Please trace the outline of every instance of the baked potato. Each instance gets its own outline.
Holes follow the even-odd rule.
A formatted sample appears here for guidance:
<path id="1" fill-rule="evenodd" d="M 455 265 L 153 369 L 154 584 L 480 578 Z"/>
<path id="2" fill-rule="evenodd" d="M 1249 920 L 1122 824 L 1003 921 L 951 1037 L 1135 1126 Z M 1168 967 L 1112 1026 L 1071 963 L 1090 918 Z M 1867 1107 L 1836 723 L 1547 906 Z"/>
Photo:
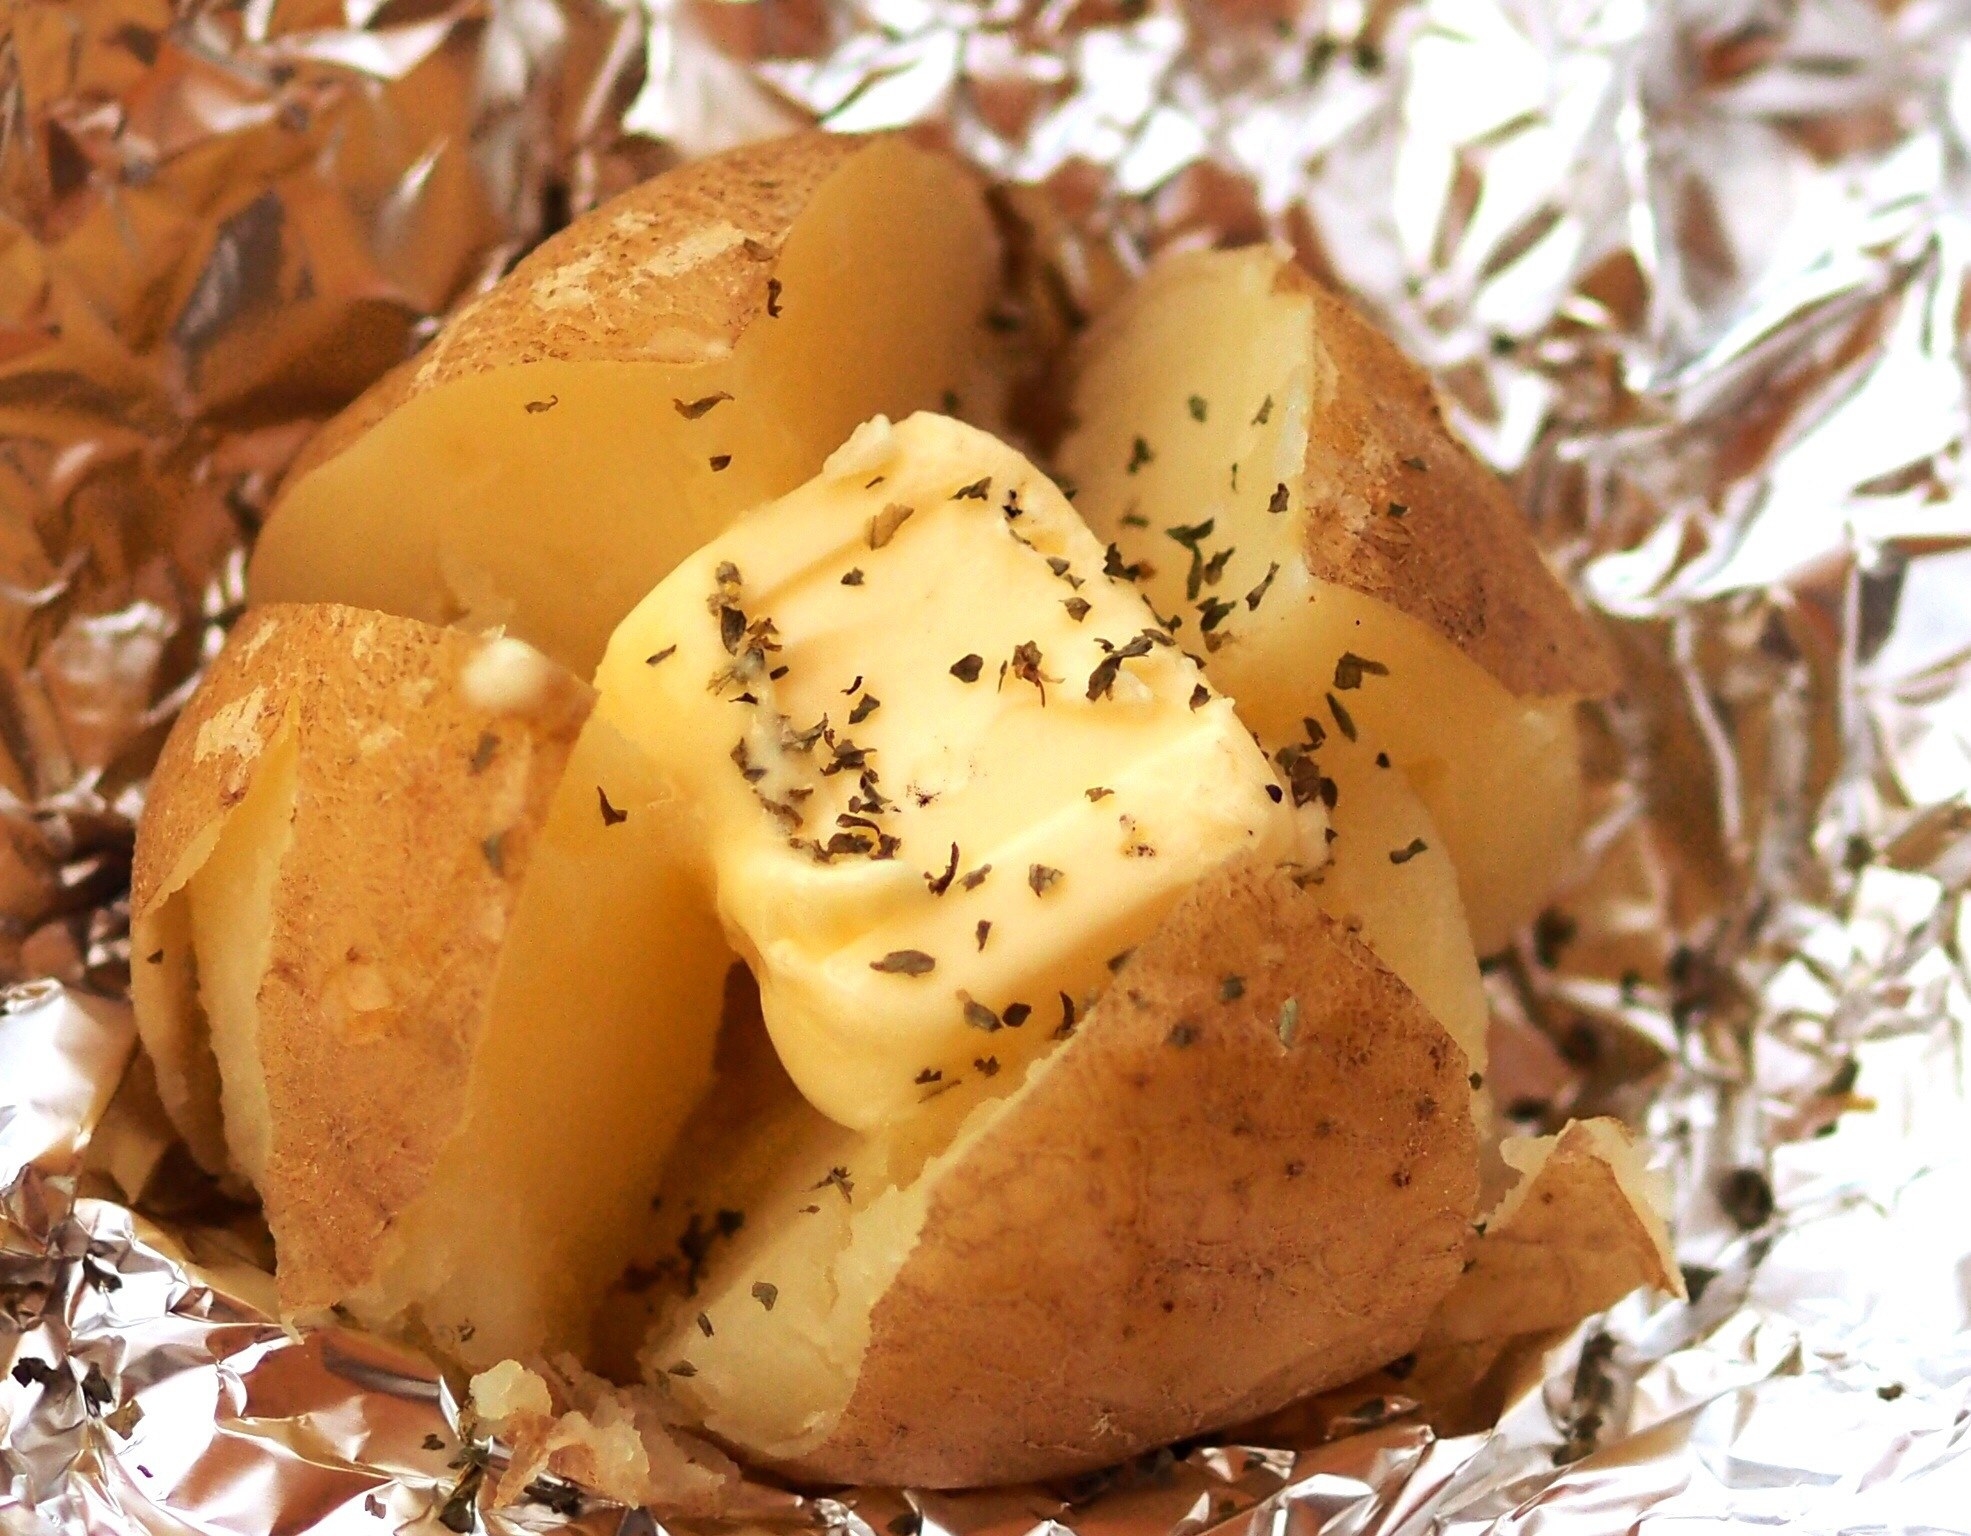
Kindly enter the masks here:
<path id="1" fill-rule="evenodd" d="M 202 1164 L 264 1203 L 289 1312 L 341 1311 L 480 1372 L 488 1421 L 511 1421 L 528 1460 L 656 1500 L 669 1476 L 716 1504 L 718 1452 L 664 1440 L 679 1424 L 792 1479 L 958 1486 L 1062 1474 L 1263 1414 L 1404 1354 L 1572 1320 L 1625 1282 L 1674 1283 L 1634 1157 L 1601 1129 L 1500 1153 L 1522 1184 L 1479 1223 L 1487 1014 L 1466 915 L 1516 922 L 1572 839 L 1572 702 L 1606 686 L 1605 662 L 1488 478 L 1450 439 L 1390 347 L 1267 252 L 1181 259 L 1155 271 L 1082 355 L 1071 500 L 1021 453 L 933 405 L 995 420 L 998 384 L 981 332 L 999 260 L 979 189 L 949 162 L 900 141 L 799 136 L 683 168 L 617 200 L 552 240 L 323 433 L 292 475 L 253 562 L 255 600 L 166 744 L 140 830 L 133 894 L 137 1017 L 166 1104 Z M 1386 532 L 1355 513 L 1425 453 L 1443 494 Z M 1502 782 L 1492 751 L 1556 807 L 1537 827 L 1485 800 Z M 1205 483 L 1226 453 L 1272 468 L 1263 498 Z M 613 1389 L 544 1358 L 561 1350 L 641 1386 Z"/>
<path id="2" fill-rule="evenodd" d="M 291 470 L 257 543 L 248 578 L 253 602 L 340 602 L 439 623 L 503 627 L 587 678 L 615 624 L 673 564 L 740 512 L 803 482 L 862 419 L 935 407 L 994 422 L 1001 405 L 985 321 L 999 276 L 999 244 L 977 180 L 955 161 L 891 136 L 856 138 L 811 132 L 744 147 L 672 170 L 611 200 L 544 242 L 495 287 L 457 312 L 423 353 L 395 369 L 318 434 Z"/>
<path id="3" fill-rule="evenodd" d="M 1314 752 L 1336 738 L 1386 754 L 1419 794 L 1454 864 L 1478 953 L 1500 949 L 1570 866 L 1582 808 L 1576 703 L 1611 692 L 1616 678 L 1602 645 L 1544 564 L 1506 490 L 1444 426 L 1429 381 L 1394 345 L 1276 250 L 1259 248 L 1182 254 L 1158 264 L 1091 330 L 1075 360 L 1070 429 L 1058 457 L 1082 515 L 1225 691 L 1272 751 Z"/>
<path id="4" fill-rule="evenodd" d="M 415 1332 L 468 1365 L 544 1348 L 584 1349 L 593 1306 L 622 1266 L 672 1138 L 708 1084 L 728 952 L 702 894 L 705 881 L 667 785 L 592 709 L 592 691 L 525 644 L 322 604 L 268 607 L 243 618 L 168 739 L 153 778 L 133 868 L 133 1003 L 165 1104 L 203 1165 L 259 1192 L 277 1248 L 281 1304 L 300 1317 L 337 1307 L 366 1321 Z"/>

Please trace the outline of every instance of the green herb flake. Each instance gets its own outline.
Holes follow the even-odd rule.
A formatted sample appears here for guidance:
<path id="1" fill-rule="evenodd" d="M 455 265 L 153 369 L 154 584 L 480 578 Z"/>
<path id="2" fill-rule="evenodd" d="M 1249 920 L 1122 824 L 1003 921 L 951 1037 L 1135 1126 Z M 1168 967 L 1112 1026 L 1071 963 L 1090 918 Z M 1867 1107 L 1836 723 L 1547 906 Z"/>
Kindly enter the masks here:
<path id="1" fill-rule="evenodd" d="M 1268 501 L 1268 513 L 1278 515 L 1288 511 L 1290 498 L 1288 488 L 1284 482 L 1279 482 Z"/>
<path id="2" fill-rule="evenodd" d="M 1221 982 L 1218 995 L 1221 1002 L 1230 1003 L 1243 997 L 1245 992 L 1245 983 L 1243 978 L 1237 975 L 1228 975 Z"/>
<path id="3" fill-rule="evenodd" d="M 708 464 L 711 471 L 715 473 L 721 472 L 728 468 L 732 461 L 732 454 L 728 453 L 709 455 Z"/>
<path id="4" fill-rule="evenodd" d="M 1276 1024 L 1276 1032 L 1282 1046 L 1290 1048 L 1293 1044 L 1299 1028 L 1300 1008 L 1297 998 L 1290 997 L 1281 1005 Z"/>
<path id="5" fill-rule="evenodd" d="M 1262 580 L 1246 594 L 1244 599 L 1249 611 L 1255 611 L 1269 591 L 1281 568 L 1279 562 L 1272 562 Z"/>
<path id="6" fill-rule="evenodd" d="M 1093 607 L 1086 599 L 1076 596 L 1064 601 L 1064 607 L 1073 621 L 1078 623 L 1083 622 Z"/>
<path id="7" fill-rule="evenodd" d="M 1126 472 L 1131 475 L 1136 474 L 1141 467 L 1153 461 L 1154 453 L 1144 438 L 1139 435 L 1134 438 L 1130 458 L 1126 467 Z"/>
<path id="8" fill-rule="evenodd" d="M 996 1032 L 1003 1027 L 1000 1016 L 990 1008 L 974 999 L 966 992 L 960 991 L 958 995 L 965 1021 L 969 1026 L 988 1033 Z"/>
<path id="9" fill-rule="evenodd" d="M 1203 397 L 1194 394 L 1188 397 L 1187 406 L 1192 419 L 1199 423 L 1203 423 L 1207 420 L 1208 404 Z"/>
<path id="10" fill-rule="evenodd" d="M 1032 1013 L 1031 1005 L 1016 1001 L 1007 1005 L 1002 1013 L 1002 1020 L 1007 1028 L 1018 1028 L 1024 1025 Z"/>
<path id="11" fill-rule="evenodd" d="M 750 1289 L 751 1296 L 760 1303 L 765 1311 L 771 1312 L 777 1300 L 779 1290 L 771 1283 L 760 1281 L 754 1283 Z"/>
<path id="12" fill-rule="evenodd" d="M 1404 466 L 1416 472 L 1425 472 L 1428 466 L 1425 460 L 1418 456 L 1407 456 L 1401 460 Z"/>
<path id="13" fill-rule="evenodd" d="M 914 508 L 901 503 L 890 503 L 878 514 L 870 520 L 867 531 L 867 543 L 872 550 L 879 550 L 889 544 L 899 529 L 914 513 Z"/>
<path id="14" fill-rule="evenodd" d="M 1388 858 L 1393 865 L 1403 865 L 1426 851 L 1429 845 L 1420 837 L 1412 839 L 1410 843 L 1401 849 L 1391 851 Z"/>
<path id="15" fill-rule="evenodd" d="M 881 707 L 881 701 L 873 695 L 865 694 L 856 704 L 848 717 L 848 724 L 853 725 L 860 724 Z"/>
<path id="16" fill-rule="evenodd" d="M 559 404 L 558 393 L 543 400 L 533 400 L 525 403 L 524 409 L 527 414 L 541 414 L 551 410 Z"/>
<path id="17" fill-rule="evenodd" d="M 770 318 L 779 318 L 782 312 L 779 302 L 783 289 L 781 281 L 776 278 L 769 278 L 767 284 L 767 293 L 766 312 Z"/>
<path id="18" fill-rule="evenodd" d="M 480 842 L 480 850 L 486 862 L 496 876 L 504 877 L 504 844 L 505 832 L 491 834 Z"/>
<path id="19" fill-rule="evenodd" d="M 1196 1043 L 1200 1033 L 1194 1022 L 1187 1020 L 1182 1020 L 1172 1026 L 1166 1037 L 1166 1044 L 1179 1049 L 1187 1048 Z"/>
<path id="20" fill-rule="evenodd" d="M 617 825 L 628 819 L 628 812 L 617 808 L 611 804 L 602 786 L 598 785 L 597 792 L 601 817 L 605 827 Z"/>
<path id="21" fill-rule="evenodd" d="M 674 643 L 645 658 L 645 664 L 653 667 L 660 664 L 676 653 L 678 648 Z"/>
<path id="22" fill-rule="evenodd" d="M 934 896 L 942 896 L 949 888 L 956 874 L 960 855 L 959 845 L 954 841 L 950 848 L 949 862 L 944 870 L 937 875 L 925 874 L 925 879 L 930 892 Z"/>
<path id="23" fill-rule="evenodd" d="M 865 579 L 864 572 L 859 568 L 852 568 L 840 578 L 840 584 L 849 587 L 859 587 L 863 585 Z"/>
<path id="24" fill-rule="evenodd" d="M 1098 802 L 1103 799 L 1112 796 L 1114 792 L 1112 789 L 1102 786 L 1095 786 L 1085 790 L 1085 795 L 1090 802 Z"/>
<path id="25" fill-rule="evenodd" d="M 1328 706 L 1338 728 L 1346 739 L 1352 742 L 1357 741 L 1357 729 L 1349 713 L 1331 691 L 1325 695 Z"/>
<path id="26" fill-rule="evenodd" d="M 949 668 L 950 674 L 966 684 L 976 683 L 983 667 L 983 658 L 979 654 L 973 653 L 965 656 Z"/>
<path id="27" fill-rule="evenodd" d="M 1211 694 L 1209 689 L 1204 683 L 1199 683 L 1194 688 L 1190 697 L 1189 704 L 1190 709 L 1194 711 L 1211 701 Z"/>
<path id="28" fill-rule="evenodd" d="M 1409 508 L 1406 504 L 1391 502 L 1386 509 L 1391 517 L 1400 519 L 1408 514 Z"/>
<path id="29" fill-rule="evenodd" d="M 935 969 L 935 958 L 919 949 L 903 949 L 890 952 L 880 959 L 870 963 L 870 968 L 880 973 L 915 977 L 928 974 Z"/>
<path id="30" fill-rule="evenodd" d="M 975 933 L 977 950 L 982 953 L 993 925 L 991 921 L 983 919 L 976 924 Z"/>
<path id="31" fill-rule="evenodd" d="M 1035 895 L 1042 896 L 1063 878 L 1063 870 L 1038 863 L 1032 863 L 1029 868 L 1027 882 Z"/>
<path id="32" fill-rule="evenodd" d="M 971 891 L 976 889 L 985 881 L 993 866 L 989 863 L 980 866 L 964 875 L 959 882 L 962 889 L 966 891 Z"/>
<path id="33" fill-rule="evenodd" d="M 1000 1069 L 1000 1065 L 996 1057 L 990 1055 L 974 1059 L 973 1065 L 983 1076 L 989 1079 L 997 1075 Z"/>
<path id="34" fill-rule="evenodd" d="M 1361 688 L 1364 676 L 1387 677 L 1390 670 L 1385 664 L 1361 657 L 1351 652 L 1345 652 L 1337 661 L 1334 672 L 1333 685 L 1337 691 L 1347 691 Z"/>
<path id="35" fill-rule="evenodd" d="M 1252 425 L 1266 425 L 1273 410 L 1273 398 L 1269 393 L 1263 400 L 1252 420 Z"/>
<path id="36" fill-rule="evenodd" d="M 953 493 L 951 499 L 955 501 L 967 499 L 985 501 L 990 498 L 992 480 L 989 475 L 962 487 Z"/>
<path id="37" fill-rule="evenodd" d="M 719 404 L 734 399 L 730 392 L 720 391 L 713 394 L 688 402 L 682 399 L 674 399 L 674 408 L 680 416 L 689 421 L 696 421 L 704 416 Z"/>
<path id="38" fill-rule="evenodd" d="M 476 776 L 491 765 L 499 745 L 499 738 L 495 732 L 485 731 L 480 735 L 468 764 L 469 773 Z"/>

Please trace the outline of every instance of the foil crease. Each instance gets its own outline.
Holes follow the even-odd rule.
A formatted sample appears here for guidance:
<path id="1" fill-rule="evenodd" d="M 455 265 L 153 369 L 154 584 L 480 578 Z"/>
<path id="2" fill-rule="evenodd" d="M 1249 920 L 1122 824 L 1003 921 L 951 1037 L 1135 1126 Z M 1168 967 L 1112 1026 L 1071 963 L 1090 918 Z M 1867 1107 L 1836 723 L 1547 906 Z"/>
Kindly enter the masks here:
<path id="1" fill-rule="evenodd" d="M 617 1508 L 564 1484 L 485 1508 L 503 1447 L 471 1438 L 452 1386 L 415 1352 L 333 1328 L 296 1335 L 276 1320 L 255 1223 L 187 1182 L 123 1008 L 127 850 L 151 754 L 241 600 L 240 551 L 298 442 L 549 226 L 672 161 L 814 120 L 841 131 L 912 126 L 984 167 L 1046 272 L 1026 317 L 1042 332 L 1085 318 L 1160 249 L 1273 237 L 1351 294 L 1432 370 L 1456 425 L 1513 483 L 1542 542 L 1620 654 L 1628 687 L 1590 718 L 1594 820 L 1581 866 L 1516 950 L 1489 965 L 1501 1107 L 1524 1129 L 1603 1111 L 1641 1125 L 1671 1182 L 1688 1305 L 1632 1298 L 1568 1336 L 1519 1340 L 1459 1404 L 1382 1377 L 1245 1430 L 1062 1486 L 959 1495 L 864 1489 L 804 1501 L 762 1491 L 759 1520 L 846 1536 L 1277 1536 L 1690 1529 L 1971 1531 L 1971 1066 L 1971 492 L 1962 484 L 1971 407 L 1971 10 L 1952 0 L 650 0 L 640 9 L 598 0 L 22 0 L 0 40 L 0 976 L 0 1300 L 0 1529 L 24 1533 L 696 1530 L 702 1518 Z"/>

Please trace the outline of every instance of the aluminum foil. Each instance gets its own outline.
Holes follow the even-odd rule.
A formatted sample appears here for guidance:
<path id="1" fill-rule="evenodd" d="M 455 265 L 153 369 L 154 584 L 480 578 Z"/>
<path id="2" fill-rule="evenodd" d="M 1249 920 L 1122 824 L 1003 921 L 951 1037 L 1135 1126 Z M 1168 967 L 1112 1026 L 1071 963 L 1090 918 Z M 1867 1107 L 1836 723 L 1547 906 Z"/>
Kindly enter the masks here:
<path id="1" fill-rule="evenodd" d="M 842 131 L 914 125 L 984 166 L 1030 231 L 1056 326 L 1085 316 L 1160 248 L 1273 237 L 1353 294 L 1435 373 L 1456 424 L 1514 483 L 1540 538 L 1620 652 L 1629 686 L 1592 721 L 1595 820 L 1581 869 L 1516 951 L 1489 965 L 1502 1107 L 1529 1128 L 1569 1113 L 1618 1112 L 1643 1128 L 1673 1181 L 1689 1305 L 1632 1299 L 1566 1337 L 1524 1340 L 1458 1405 L 1380 1378 L 1251 1428 L 1065 1486 L 957 1496 L 870 1489 L 806 1501 L 760 1489 L 747 1522 L 870 1536 L 1212 1536 L 1713 1529 L 1971 1531 L 1971 970 L 1971 354 L 1971 6 L 1950 0 L 744 0 L 22 1 L 0 40 L 0 976 L 0 1228 L 0 1529 L 105 1533 L 700 1529 L 704 1513 L 623 1511 L 553 1477 L 488 1508 L 506 1448 L 465 1438 L 454 1389 L 419 1355 L 338 1329 L 293 1335 L 272 1316 L 264 1231 L 185 1176 L 121 1004 L 128 844 L 151 754 L 240 599 L 240 555 L 274 479 L 305 433 L 553 223 L 671 161 L 815 119 Z"/>

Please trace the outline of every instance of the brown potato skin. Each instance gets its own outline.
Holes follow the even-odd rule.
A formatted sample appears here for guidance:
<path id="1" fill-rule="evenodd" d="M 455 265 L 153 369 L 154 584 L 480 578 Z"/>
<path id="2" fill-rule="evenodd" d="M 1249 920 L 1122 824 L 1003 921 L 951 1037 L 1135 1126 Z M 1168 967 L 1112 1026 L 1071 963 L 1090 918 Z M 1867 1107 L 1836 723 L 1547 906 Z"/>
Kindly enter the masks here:
<path id="1" fill-rule="evenodd" d="M 456 312 L 427 350 L 387 374 L 310 439 L 287 473 L 288 486 L 341 452 L 396 409 L 441 384 L 512 365 L 541 361 L 646 361 L 687 365 L 704 359 L 709 348 L 729 348 L 766 309 L 779 250 L 821 183 L 881 136 L 847 136 L 809 130 L 689 162 L 633 187 L 574 221 L 532 251 L 500 283 Z M 644 266 L 679 240 L 720 224 L 730 224 L 746 237 L 708 261 L 657 279 Z M 576 270 L 590 301 L 570 309 L 543 307 L 536 286 Z"/>
<path id="2" fill-rule="evenodd" d="M 1347 303 L 1291 263 L 1282 264 L 1277 282 L 1311 300 L 1316 347 L 1327 353 L 1338 374 L 1334 398 L 1312 413 L 1303 485 L 1313 513 L 1305 552 L 1314 577 L 1380 599 L 1436 631 L 1518 697 L 1600 697 L 1616 691 L 1620 678 L 1600 638 L 1543 561 L 1508 490 L 1445 424 L 1429 377 Z"/>
<path id="3" fill-rule="evenodd" d="M 806 1480 L 950 1487 L 1010 1482 L 1088 1469 L 1205 1429 L 1258 1415 L 1405 1353 L 1461 1270 L 1478 1186 L 1466 1058 L 1401 983 L 1281 872 L 1240 863 L 1203 882 L 1139 949 L 1072 1040 L 934 1190 L 920 1242 L 874 1311 L 872 1341 L 848 1407 L 826 1444 L 781 1470 Z M 1290 995 L 1301 1004 L 1292 1048 L 1281 1046 L 1278 1015 Z M 1224 1000 L 1226 977 L 1241 977 L 1244 995 Z"/>
<path id="4" fill-rule="evenodd" d="M 260 1195 L 279 1253 L 279 1297 L 289 1313 L 329 1305 L 367 1278 L 384 1231 L 419 1192 L 464 1103 L 468 1070 L 494 985 L 504 934 L 525 878 L 532 846 L 594 697 L 586 686 L 556 668 L 525 710 L 497 714 L 468 698 L 458 674 L 484 642 L 477 636 L 336 605 L 272 605 L 244 616 L 168 739 L 154 775 L 135 850 L 132 904 L 140 930 L 159 910 L 186 850 L 213 821 L 238 804 L 283 720 L 298 734 L 293 843 L 278 877 L 270 963 L 259 990 L 259 1044 L 272 1128 L 270 1159 Z M 383 1008 L 351 1009 L 347 982 L 358 965 L 381 975 L 392 1000 Z"/>
<path id="5" fill-rule="evenodd" d="M 1669 1255 L 1661 1218 L 1637 1204 L 1607 1161 L 1597 1153 L 1588 1125 L 1570 1120 L 1544 1164 L 1532 1174 L 1533 1185 L 1507 1221 L 1489 1226 L 1472 1250 L 1470 1266 L 1432 1320 L 1423 1342 L 1431 1347 L 1485 1343 L 1552 1328 L 1569 1328 L 1642 1287 L 1682 1298 L 1683 1278 Z"/>

